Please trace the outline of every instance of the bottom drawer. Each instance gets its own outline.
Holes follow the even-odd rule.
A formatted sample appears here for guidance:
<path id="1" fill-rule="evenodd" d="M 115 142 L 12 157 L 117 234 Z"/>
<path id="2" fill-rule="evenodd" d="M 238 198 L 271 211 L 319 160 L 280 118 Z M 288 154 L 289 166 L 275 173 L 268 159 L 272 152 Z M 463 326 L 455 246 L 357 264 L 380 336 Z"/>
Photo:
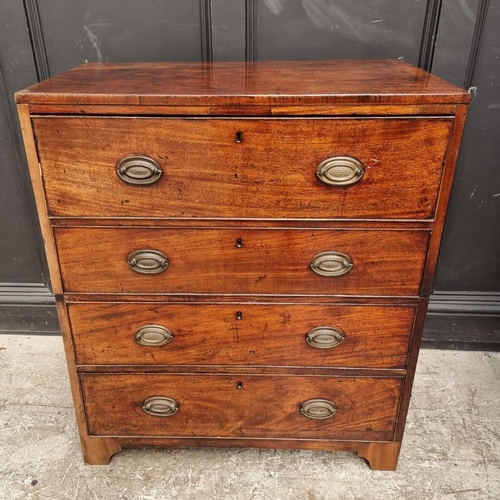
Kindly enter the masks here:
<path id="1" fill-rule="evenodd" d="M 393 438 L 403 380 L 387 378 L 294 376 L 280 375 L 226 375 L 138 374 L 134 375 L 80 374 L 90 435 L 125 436 L 277 438 L 302 439 L 341 439 L 389 441 Z"/>

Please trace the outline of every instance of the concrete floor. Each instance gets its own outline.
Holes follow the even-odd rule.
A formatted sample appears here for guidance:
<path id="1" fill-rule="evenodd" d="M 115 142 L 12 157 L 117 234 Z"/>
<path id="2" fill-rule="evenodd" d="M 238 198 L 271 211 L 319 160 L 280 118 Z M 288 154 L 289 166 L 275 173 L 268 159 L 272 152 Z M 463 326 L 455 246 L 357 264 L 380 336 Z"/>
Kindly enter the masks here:
<path id="1" fill-rule="evenodd" d="M 370 471 L 365 462 L 348 452 L 275 451 L 216 449 L 194 449 L 176 450 L 162 449 L 128 450 L 116 455 L 109 466 L 89 466 L 83 464 L 69 390 L 61 339 L 57 337 L 15 336 L 2 335 L 0 339 L 0 500 L 41 499 L 144 500 L 169 499 L 302 500 L 365 499 L 369 500 L 500 499 L 500 353 L 465 352 L 422 350 L 406 432 L 397 472 Z"/>

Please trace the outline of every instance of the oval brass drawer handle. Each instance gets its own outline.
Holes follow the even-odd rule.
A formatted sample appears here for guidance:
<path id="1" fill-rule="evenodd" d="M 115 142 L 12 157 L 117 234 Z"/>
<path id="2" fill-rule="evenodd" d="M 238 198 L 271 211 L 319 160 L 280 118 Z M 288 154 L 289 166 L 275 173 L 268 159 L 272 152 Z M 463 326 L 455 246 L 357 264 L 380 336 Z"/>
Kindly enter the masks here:
<path id="1" fill-rule="evenodd" d="M 159 164 L 153 159 L 147 156 L 128 156 L 118 161 L 116 168 L 116 172 L 121 179 L 128 184 L 137 185 L 148 185 L 157 182 L 160 178 L 163 172 Z"/>
<path id="2" fill-rule="evenodd" d="M 326 159 L 318 165 L 316 173 L 319 180 L 328 185 L 333 186 L 348 186 L 357 183 L 364 176 L 364 168 L 362 163 L 355 158 L 349 157 L 339 156 Z"/>
<path id="3" fill-rule="evenodd" d="M 142 409 L 147 413 L 154 416 L 168 417 L 174 415 L 178 410 L 178 405 L 176 401 L 172 398 L 164 397 L 158 396 L 160 397 L 152 397 L 145 400 L 143 404 Z"/>
<path id="4" fill-rule="evenodd" d="M 335 404 L 331 401 L 323 399 L 311 399 L 302 403 L 300 409 L 301 413 L 306 417 L 311 419 L 318 420 L 334 417 L 338 410 Z"/>
<path id="5" fill-rule="evenodd" d="M 313 272 L 321 276 L 332 277 L 342 276 L 347 273 L 353 268 L 354 264 L 350 256 L 344 253 L 329 251 L 331 252 L 323 252 L 315 256 L 312 260 L 310 266 Z"/>
<path id="6" fill-rule="evenodd" d="M 167 344 L 173 340 L 173 335 L 171 331 L 167 328 L 161 325 L 155 325 L 144 325 L 137 329 L 134 335 L 134 340 L 139 344 L 145 346 L 150 346 L 155 347 L 162 346 Z"/>
<path id="7" fill-rule="evenodd" d="M 163 272 L 169 266 L 169 261 L 166 255 L 159 251 L 148 249 L 141 250 L 138 250 L 130 254 L 128 258 L 128 264 L 133 271 L 143 274 L 155 274 Z"/>
<path id="8" fill-rule="evenodd" d="M 328 349 L 333 348 L 341 344 L 345 339 L 345 333 L 339 328 L 325 326 L 323 327 L 316 327 L 310 330 L 306 337 L 306 342 L 312 347 L 319 349 Z"/>

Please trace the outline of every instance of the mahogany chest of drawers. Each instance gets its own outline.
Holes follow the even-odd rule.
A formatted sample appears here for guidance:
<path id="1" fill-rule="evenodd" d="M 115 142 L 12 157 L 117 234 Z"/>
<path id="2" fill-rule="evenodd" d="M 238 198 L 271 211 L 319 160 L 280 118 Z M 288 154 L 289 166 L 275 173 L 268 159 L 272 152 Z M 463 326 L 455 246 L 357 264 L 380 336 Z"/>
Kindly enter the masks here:
<path id="1" fill-rule="evenodd" d="M 107 463 L 123 446 L 224 446 L 357 451 L 375 469 L 396 469 L 419 347 L 469 94 L 402 61 L 326 61 L 316 62 L 109 64 L 86 64 L 18 93 L 16 97 L 62 331 L 83 451 L 88 464 Z"/>

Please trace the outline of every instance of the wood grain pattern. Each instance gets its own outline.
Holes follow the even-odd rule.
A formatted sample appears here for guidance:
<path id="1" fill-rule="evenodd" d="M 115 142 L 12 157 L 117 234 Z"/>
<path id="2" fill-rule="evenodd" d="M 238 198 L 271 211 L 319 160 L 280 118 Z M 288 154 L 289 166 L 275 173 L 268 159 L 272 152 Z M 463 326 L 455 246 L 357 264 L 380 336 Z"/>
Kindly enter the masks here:
<path id="1" fill-rule="evenodd" d="M 308 228 L 313 229 L 366 229 L 368 226 L 373 229 L 396 230 L 400 229 L 411 230 L 433 230 L 434 224 L 432 220 L 415 220 L 387 219 L 383 220 L 377 219 L 373 220 L 353 219 L 310 219 L 306 220 L 293 218 L 285 219 L 264 219 L 260 218 L 250 219 L 232 219 L 188 218 L 151 218 L 143 217 L 111 218 L 107 217 L 95 218 L 65 218 L 51 217 L 52 227 L 142 227 L 171 228 L 213 228 L 214 226 L 224 228 L 239 228 L 243 226 L 247 228 L 292 229 Z"/>
<path id="2" fill-rule="evenodd" d="M 122 451 L 122 448 L 116 440 L 107 438 L 87 437 L 81 437 L 81 445 L 85 462 L 90 465 L 107 465 L 114 454 Z"/>
<path id="3" fill-rule="evenodd" d="M 407 417 L 409 408 L 413 383 L 415 377 L 420 345 L 424 329 L 425 320 L 429 301 L 428 297 L 422 297 L 419 301 L 416 318 L 414 326 L 407 366 L 407 373 L 401 398 L 400 407 L 400 412 L 396 428 L 396 441 L 402 441 Z"/>
<path id="4" fill-rule="evenodd" d="M 166 217 L 301 218 L 371 218 L 428 219 L 433 217 L 452 120 L 448 118 L 324 119 L 192 119 L 37 117 L 33 120 L 38 145 L 50 216 Z M 324 160 L 336 156 L 356 157 L 364 166 L 365 174 L 357 184 L 346 187 L 332 187 L 321 182 L 316 175 L 317 166 Z M 116 173 L 117 162 L 126 156 L 143 154 L 158 162 L 164 173 L 157 183 L 145 186 L 127 185 Z M 235 143 L 235 133 L 243 133 L 243 143 Z"/>
<path id="5" fill-rule="evenodd" d="M 396 471 L 401 446 L 401 442 L 400 442 L 384 443 L 379 443 L 375 442 L 360 444 L 357 452 L 359 456 L 366 459 L 369 463 L 369 465 L 372 470 L 379 470 Z"/>
<path id="6" fill-rule="evenodd" d="M 88 437 L 86 420 L 81 389 L 75 363 L 75 352 L 74 345 L 71 333 L 71 328 L 68 317 L 66 306 L 62 298 L 59 295 L 56 299 L 56 306 L 61 329 L 62 336 L 65 355 L 68 372 L 70 386 L 78 429 L 82 442 Z"/>
<path id="7" fill-rule="evenodd" d="M 142 302 L 155 303 L 192 303 L 190 302 L 219 304 L 234 303 L 250 303 L 254 302 L 280 304 L 315 304 L 360 305 L 403 306 L 416 307 L 419 302 L 419 296 L 402 296 L 398 297 L 390 296 L 347 296 L 309 295 L 298 296 L 278 295 L 270 297 L 254 295 L 208 294 L 169 294 L 162 292 L 147 295 L 130 293 L 124 294 L 117 294 L 95 293 L 74 293 L 70 292 L 63 295 L 66 304 L 89 302 L 109 302 L 132 303 Z"/>
<path id="8" fill-rule="evenodd" d="M 281 305 L 267 304 L 146 304 L 93 303 L 89 304 L 70 304 L 68 308 L 76 350 L 77 364 L 160 365 L 272 365 L 301 367 L 404 368 L 416 309 L 408 307 L 352 306 L 285 304 Z M 319 326 L 329 326 L 343 329 L 346 339 L 339 345 L 330 349 L 317 349 L 308 345 L 305 338 L 309 330 Z M 139 327 L 149 324 L 161 325 L 173 332 L 174 338 L 169 344 L 158 347 L 144 346 L 134 342 L 134 334 Z"/>
<path id="9" fill-rule="evenodd" d="M 16 94 L 17 103 L 68 104 L 169 105 L 224 105 L 229 106 L 254 105 L 302 105 L 348 103 L 361 104 L 412 104 L 435 103 L 441 104 L 466 103 L 470 101 L 470 94 L 403 61 L 389 60 L 368 60 L 362 61 L 335 60 L 331 61 L 261 61 L 248 64 L 235 62 L 207 63 L 188 63 L 86 64 L 33 86 Z"/>
<path id="10" fill-rule="evenodd" d="M 457 109 L 457 104 L 416 104 L 384 105 L 374 103 L 370 105 L 343 104 L 303 105 L 262 105 L 253 107 L 249 106 L 222 106 L 218 105 L 206 106 L 151 106 L 129 105 L 87 105 L 83 106 L 75 104 L 28 104 L 31 115 L 83 115 L 138 116 L 145 115 L 168 116 L 214 116 L 219 117 L 227 115 L 238 116 L 246 115 L 255 116 L 343 116 L 347 117 L 360 116 L 393 116 L 446 115 L 453 116 Z"/>
<path id="11" fill-rule="evenodd" d="M 62 293 L 62 284 L 53 234 L 48 216 L 48 211 L 37 151 L 29 110 L 27 106 L 28 105 L 18 105 L 18 113 L 30 175 L 33 191 L 35 198 L 40 226 L 42 236 L 50 275 L 52 292 L 56 294 Z"/>
<path id="12" fill-rule="evenodd" d="M 429 235 L 426 231 L 316 230 L 214 229 L 128 229 L 56 228 L 55 234 L 65 292 L 149 293 L 192 293 L 350 295 L 418 295 Z M 327 251 L 341 252 L 350 256 L 355 265 L 349 273 L 338 277 L 317 276 L 310 268 L 311 261 L 318 254 Z M 133 271 L 128 264 L 128 255 L 140 249 L 153 249 L 164 253 L 170 261 L 167 269 L 160 274 L 144 275 Z M 237 239 L 242 239 L 242 248 L 237 248 Z"/>
<path id="13" fill-rule="evenodd" d="M 78 365 L 78 373 L 113 374 L 159 373 L 184 374 L 188 372 L 192 374 L 203 374 L 209 372 L 215 374 L 223 374 L 228 375 L 237 374 L 260 375 L 278 375 L 301 376 L 305 374 L 309 376 L 338 376 L 383 377 L 404 379 L 407 373 L 406 369 L 382 368 L 347 368 L 339 366 L 330 367 L 326 366 L 321 367 L 309 366 L 294 367 L 277 365 L 268 365 L 262 366 L 250 365 L 246 366 L 225 364 L 221 365 L 151 365 L 106 365 Z"/>
<path id="14" fill-rule="evenodd" d="M 448 204 L 450 198 L 453 180 L 456 168 L 456 164 L 460 149 L 460 145 L 463 133 L 467 111 L 467 106 L 463 105 L 458 108 L 453 128 L 451 133 L 449 150 L 446 158 L 445 167 L 441 184 L 439 196 L 439 205 L 436 212 L 436 218 L 435 225 L 429 245 L 429 252 L 422 287 L 422 296 L 429 297 L 432 291 L 434 279 L 438 258 Z"/>
<path id="15" fill-rule="evenodd" d="M 390 440 L 393 436 L 402 381 L 398 379 L 264 376 L 232 375 L 164 375 L 158 374 L 116 375 L 82 374 L 81 379 L 90 434 L 113 436 L 119 435 L 140 436 L 244 437 Z M 312 398 L 328 399 L 334 402 L 339 412 L 332 418 L 321 420 L 311 420 L 301 414 L 299 405 Z M 150 416 L 142 408 L 143 402 L 154 395 L 172 398 L 178 403 L 179 411 L 171 417 Z"/>

